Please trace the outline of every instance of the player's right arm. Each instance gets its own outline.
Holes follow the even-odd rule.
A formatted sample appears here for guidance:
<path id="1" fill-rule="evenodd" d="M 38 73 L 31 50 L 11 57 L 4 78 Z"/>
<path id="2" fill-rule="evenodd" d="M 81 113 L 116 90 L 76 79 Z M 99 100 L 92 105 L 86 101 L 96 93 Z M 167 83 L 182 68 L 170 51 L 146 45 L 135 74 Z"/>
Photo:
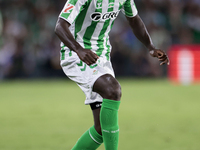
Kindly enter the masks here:
<path id="1" fill-rule="evenodd" d="M 63 9 L 60 14 L 55 28 L 55 32 L 56 34 L 64 44 L 66 46 L 71 50 L 75 52 L 76 52 L 80 59 L 88 65 L 90 65 L 96 62 L 98 58 L 98 56 L 90 50 L 88 49 L 84 49 L 74 38 L 69 29 L 70 25 L 75 21 L 77 17 L 81 12 L 84 8 L 87 3 L 88 0 L 68 0 L 63 8 Z"/>
<path id="2" fill-rule="evenodd" d="M 56 34 L 59 38 L 69 49 L 74 51 L 75 52 L 76 52 L 80 59 L 88 65 L 92 65 L 93 64 L 97 61 L 98 57 L 95 53 L 88 49 L 84 49 L 74 38 L 69 29 L 70 24 L 65 20 L 61 18 L 58 18 L 58 20 L 56 24 L 55 31 Z"/>

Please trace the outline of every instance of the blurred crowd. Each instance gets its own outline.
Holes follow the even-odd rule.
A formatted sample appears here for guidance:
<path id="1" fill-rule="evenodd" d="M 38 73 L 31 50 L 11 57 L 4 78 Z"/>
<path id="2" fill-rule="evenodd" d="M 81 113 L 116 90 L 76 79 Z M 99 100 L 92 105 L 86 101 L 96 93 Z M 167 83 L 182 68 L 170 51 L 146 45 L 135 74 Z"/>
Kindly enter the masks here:
<path id="1" fill-rule="evenodd" d="M 54 28 L 59 14 L 66 1 L 66 0 L 8 0 L 0 0 L 0 79 L 15 78 L 55 77 L 63 77 L 65 76 L 61 69 L 59 64 L 60 54 L 60 42 L 54 33 Z M 135 0 L 136 5 L 140 15 L 144 22 L 149 32 L 156 47 L 167 51 L 172 44 L 187 44 L 200 43 L 200 0 Z M 162 77 L 166 75 L 167 69 L 166 65 L 162 67 L 159 64 L 158 60 L 150 57 L 147 50 L 136 38 L 132 33 L 131 29 L 128 24 L 124 16 L 121 12 L 116 21 L 110 34 L 110 40 L 113 47 L 111 55 L 111 59 L 113 63 L 113 67 L 117 76 L 134 76 L 138 77 L 142 76 L 147 77 Z"/>

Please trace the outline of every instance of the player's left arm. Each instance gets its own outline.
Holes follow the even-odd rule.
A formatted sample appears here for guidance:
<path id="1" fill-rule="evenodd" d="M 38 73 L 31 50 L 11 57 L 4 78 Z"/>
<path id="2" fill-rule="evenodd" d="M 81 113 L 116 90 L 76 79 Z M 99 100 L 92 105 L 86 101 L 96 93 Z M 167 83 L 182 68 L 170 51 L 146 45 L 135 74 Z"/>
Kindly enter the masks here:
<path id="1" fill-rule="evenodd" d="M 160 65 L 162 65 L 166 63 L 169 65 L 169 59 L 167 55 L 163 50 L 157 49 L 155 47 L 147 30 L 142 20 L 138 14 L 136 16 L 132 17 L 127 17 L 127 19 L 133 31 L 133 32 L 138 39 L 146 46 L 149 51 L 151 56 L 153 57 L 157 57 L 161 62 Z"/>

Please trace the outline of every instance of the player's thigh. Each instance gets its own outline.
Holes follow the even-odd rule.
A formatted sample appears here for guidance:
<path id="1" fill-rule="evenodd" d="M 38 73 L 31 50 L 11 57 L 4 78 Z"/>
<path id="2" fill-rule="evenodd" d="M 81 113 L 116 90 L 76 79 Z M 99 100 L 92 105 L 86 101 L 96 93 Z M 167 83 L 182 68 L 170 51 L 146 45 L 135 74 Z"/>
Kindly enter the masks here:
<path id="1" fill-rule="evenodd" d="M 68 59 L 62 61 L 61 64 L 63 70 L 66 75 L 73 81 L 77 83 L 77 84 L 82 90 L 85 94 L 86 95 L 86 99 L 85 104 L 88 104 L 96 102 L 102 102 L 102 97 L 97 93 L 92 90 L 94 84 L 96 80 L 105 74 L 112 74 L 114 77 L 114 73 L 111 67 L 111 66 L 110 62 L 106 61 L 103 60 L 105 59 L 99 59 L 99 62 L 96 64 L 89 66 L 87 65 L 78 58 L 69 57 Z"/>

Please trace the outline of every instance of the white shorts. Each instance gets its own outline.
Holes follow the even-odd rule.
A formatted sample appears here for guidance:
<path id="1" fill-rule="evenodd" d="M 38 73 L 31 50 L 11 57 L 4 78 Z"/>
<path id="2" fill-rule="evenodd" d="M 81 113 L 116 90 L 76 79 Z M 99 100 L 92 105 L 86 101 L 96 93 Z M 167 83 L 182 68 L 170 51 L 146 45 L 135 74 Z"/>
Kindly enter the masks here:
<path id="1" fill-rule="evenodd" d="M 61 66 L 65 74 L 73 81 L 77 83 L 77 84 L 82 90 L 85 93 L 86 97 L 85 103 L 86 105 L 89 104 L 96 102 L 102 102 L 103 98 L 97 93 L 92 91 L 93 87 L 93 85 L 97 79 L 101 76 L 105 74 L 110 74 L 114 77 L 115 77 L 113 69 L 110 61 L 108 61 L 106 57 L 103 56 L 98 59 L 96 63 L 90 66 L 86 65 L 85 63 L 81 61 L 75 52 L 72 52 L 72 56 L 66 55 L 64 60 L 61 60 Z"/>

